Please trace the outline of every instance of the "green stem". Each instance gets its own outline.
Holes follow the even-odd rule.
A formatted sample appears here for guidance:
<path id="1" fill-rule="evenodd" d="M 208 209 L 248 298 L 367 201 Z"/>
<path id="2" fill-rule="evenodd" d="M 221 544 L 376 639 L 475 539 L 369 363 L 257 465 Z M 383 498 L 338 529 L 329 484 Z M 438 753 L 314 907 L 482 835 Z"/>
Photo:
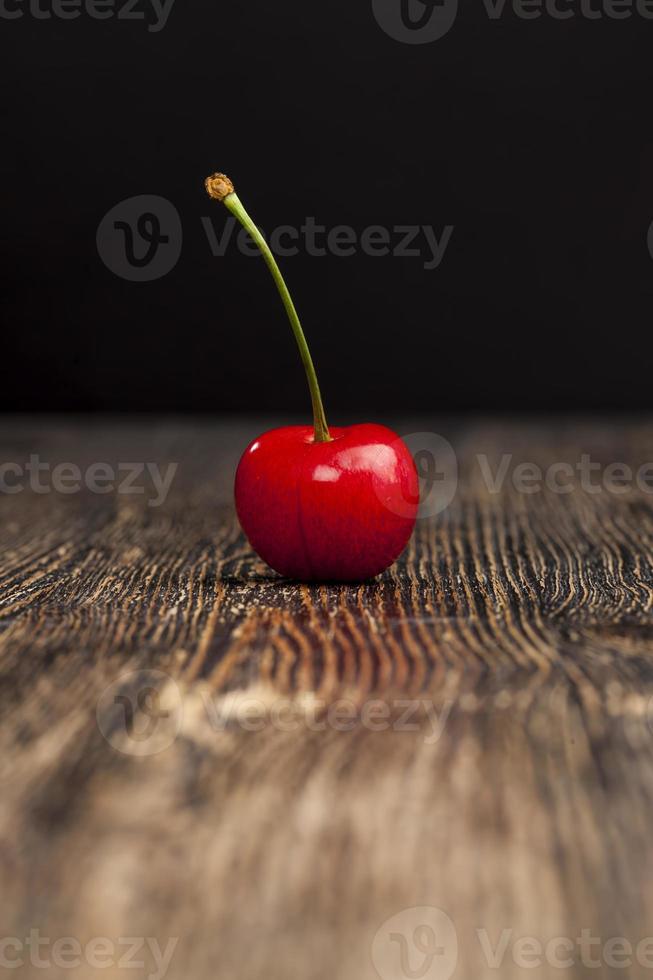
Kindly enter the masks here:
<path id="1" fill-rule="evenodd" d="M 223 203 L 251 236 L 259 249 L 271 273 L 280 295 L 298 346 L 308 382 L 312 403 L 314 423 L 314 442 L 326 442 L 331 441 L 317 378 L 313 363 L 297 312 L 285 282 L 274 257 L 263 236 L 243 206 L 236 193 L 232 192 L 223 198 Z"/>

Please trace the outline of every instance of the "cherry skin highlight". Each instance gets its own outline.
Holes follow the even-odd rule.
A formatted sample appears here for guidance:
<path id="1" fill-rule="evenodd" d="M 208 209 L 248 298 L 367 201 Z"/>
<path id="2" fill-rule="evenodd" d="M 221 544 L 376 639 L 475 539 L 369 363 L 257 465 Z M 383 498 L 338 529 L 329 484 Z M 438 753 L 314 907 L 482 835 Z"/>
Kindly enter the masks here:
<path id="1" fill-rule="evenodd" d="M 392 430 L 377 424 L 361 424 L 344 428 L 330 427 L 330 441 L 315 442 L 313 426 L 289 426 L 268 431 L 251 442 L 241 458 L 235 478 L 235 503 L 241 526 L 254 550 L 268 565 L 287 578 L 304 581 L 361 581 L 374 577 L 387 568 L 402 552 L 414 528 L 419 500 L 418 477 L 413 459 L 405 443 Z"/>

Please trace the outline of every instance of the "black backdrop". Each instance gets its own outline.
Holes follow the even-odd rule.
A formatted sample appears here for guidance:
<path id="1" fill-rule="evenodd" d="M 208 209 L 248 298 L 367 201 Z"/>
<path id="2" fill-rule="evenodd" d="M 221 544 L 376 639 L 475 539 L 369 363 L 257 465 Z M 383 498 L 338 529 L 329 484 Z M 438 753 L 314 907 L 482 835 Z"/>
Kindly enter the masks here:
<path id="1" fill-rule="evenodd" d="M 309 216 L 328 228 L 347 224 L 358 237 L 369 225 L 396 226 L 454 227 L 439 267 L 424 269 L 430 256 L 306 254 L 280 259 L 304 321 L 330 414 L 358 419 L 411 411 L 646 409 L 651 405 L 653 262 L 646 237 L 653 218 L 653 128 L 651 124 L 653 21 L 636 12 L 628 19 L 590 18 L 576 5 L 574 17 L 524 19 L 508 6 L 494 19 L 480 0 L 465 4 L 447 34 L 432 43 L 404 44 L 381 29 L 369 0 L 280 0 L 176 0 L 162 29 L 148 30 L 148 20 L 38 17 L 25 0 L 4 0 L 2 192 L 3 364 L 0 398 L 3 410 L 303 411 L 309 405 L 299 362 L 274 288 L 261 261 L 241 254 L 232 242 L 223 256 L 213 256 L 201 218 L 209 216 L 219 236 L 228 214 L 204 195 L 203 177 L 217 168 L 229 172 L 251 213 L 266 232 L 283 223 L 299 228 Z M 171 201 L 184 229 L 180 256 L 169 273 L 136 283 L 110 271 L 97 250 L 98 225 L 120 201 L 153 194 Z M 124 17 L 145 10 L 152 26 L 157 18 L 146 0 L 131 10 L 115 0 Z"/>

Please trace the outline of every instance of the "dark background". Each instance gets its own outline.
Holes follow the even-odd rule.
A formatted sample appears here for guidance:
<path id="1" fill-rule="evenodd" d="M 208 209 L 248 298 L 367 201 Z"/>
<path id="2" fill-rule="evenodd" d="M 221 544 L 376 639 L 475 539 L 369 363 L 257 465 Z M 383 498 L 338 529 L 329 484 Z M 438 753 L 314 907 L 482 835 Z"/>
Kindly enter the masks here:
<path id="1" fill-rule="evenodd" d="M 0 407 L 5 410 L 308 411 L 308 395 L 283 311 L 262 262 L 230 248 L 223 258 L 213 258 L 200 217 L 210 215 L 219 232 L 228 213 L 204 194 L 203 178 L 217 168 L 231 174 L 245 204 L 264 230 L 314 217 L 323 225 L 424 224 L 455 227 L 441 267 L 427 272 L 420 257 L 297 257 L 281 260 L 311 343 L 329 415 L 359 419 L 416 410 L 646 410 L 651 404 L 653 265 L 646 238 L 653 215 L 653 130 L 651 123 L 653 22 L 634 15 L 628 20 L 520 20 L 508 6 L 499 20 L 490 20 L 481 2 L 463 5 L 449 34 L 432 44 L 406 45 L 389 38 L 376 23 L 369 0 L 263 2 L 259 0 L 176 0 L 164 30 L 152 34 L 144 21 L 35 19 L 3 20 L 3 130 L 2 313 L 4 348 Z M 133 283 L 114 275 L 99 258 L 95 233 L 104 214 L 125 198 L 161 194 L 178 208 L 184 232 L 182 256 L 170 274 L 151 282 Z"/>

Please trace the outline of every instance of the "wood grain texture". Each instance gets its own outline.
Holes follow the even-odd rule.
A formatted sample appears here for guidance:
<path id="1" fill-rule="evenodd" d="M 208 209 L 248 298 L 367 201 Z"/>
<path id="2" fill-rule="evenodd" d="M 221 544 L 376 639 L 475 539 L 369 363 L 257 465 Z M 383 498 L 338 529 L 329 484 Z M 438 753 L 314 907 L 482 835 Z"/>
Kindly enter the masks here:
<path id="1" fill-rule="evenodd" d="M 438 953 L 429 973 L 413 940 L 426 906 L 447 912 L 458 940 L 454 977 L 651 976 L 653 944 L 624 970 L 615 951 L 573 949 L 573 965 L 561 970 L 546 956 L 536 970 L 515 962 L 514 940 L 526 936 L 544 944 L 553 937 L 622 937 L 634 947 L 653 932 L 651 817 L 653 784 L 653 495 L 635 485 L 622 492 L 586 492 L 575 478 L 572 493 L 517 492 L 510 477 L 519 461 L 577 464 L 584 452 L 603 467 L 619 461 L 637 468 L 653 459 L 653 427 L 647 424 L 441 423 L 422 419 L 401 425 L 400 432 L 436 431 L 450 438 L 459 460 L 459 490 L 446 510 L 420 523 L 405 556 L 378 580 L 355 587 L 297 585 L 281 581 L 252 555 L 235 522 L 230 493 L 235 461 L 261 423 L 5 422 L 0 435 L 1 461 L 24 462 L 31 452 L 54 463 L 176 462 L 179 468 L 165 504 L 152 508 L 145 493 L 0 493 L 1 572 L 0 577 L 0 919 L 2 936 L 97 937 L 179 938 L 166 977 L 297 980 L 400 980 L 449 976 Z M 151 956 L 142 969 L 49 966 L 48 976 L 115 977 L 156 975 Z M 496 494 L 486 486 L 478 454 L 485 454 L 492 473 L 510 453 L 509 476 Z M 512 930 L 500 969 L 492 969 L 477 930 L 496 948 L 503 930 Z M 411 972 L 400 965 L 400 934 L 405 937 Z M 43 977 L 25 953 L 24 976 Z"/>

